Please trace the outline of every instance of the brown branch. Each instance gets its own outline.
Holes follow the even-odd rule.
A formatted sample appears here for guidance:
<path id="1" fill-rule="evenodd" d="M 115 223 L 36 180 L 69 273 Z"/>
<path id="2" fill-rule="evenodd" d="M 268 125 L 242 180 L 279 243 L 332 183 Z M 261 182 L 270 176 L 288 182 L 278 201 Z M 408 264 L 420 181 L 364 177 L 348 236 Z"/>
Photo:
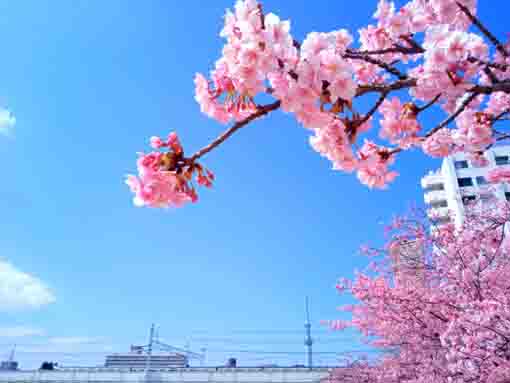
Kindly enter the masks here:
<path id="1" fill-rule="evenodd" d="M 471 63 L 478 63 L 482 65 L 484 65 L 490 68 L 497 69 L 504 72 L 508 69 L 509 65 L 501 63 L 494 63 L 471 56 L 466 59 Z"/>
<path id="2" fill-rule="evenodd" d="M 192 163 L 215 148 L 221 144 L 227 139 L 234 133 L 248 124 L 252 121 L 265 115 L 277 109 L 281 106 L 281 101 L 279 100 L 269 104 L 257 107 L 257 111 L 252 114 L 244 119 L 236 123 L 231 127 L 224 132 L 218 137 L 209 144 L 195 153 L 189 158 L 186 160 L 188 163 Z"/>
<path id="3" fill-rule="evenodd" d="M 441 321 L 445 323 L 449 322 L 448 321 L 448 320 L 440 315 L 437 314 L 432 311 L 429 311 L 430 314 Z"/>
<path id="4" fill-rule="evenodd" d="M 425 51 L 425 50 L 418 42 L 414 40 L 412 35 L 405 35 L 400 37 L 406 41 L 410 46 L 411 44 L 411 48 L 415 50 L 419 53 L 424 53 Z"/>
<path id="5" fill-rule="evenodd" d="M 390 73 L 396 76 L 401 80 L 404 80 L 408 78 L 408 76 L 390 64 L 386 63 L 382 61 L 369 56 L 370 55 L 362 55 L 352 51 L 349 51 L 341 57 L 360 60 L 362 60 L 378 66 L 384 69 Z"/>
<path id="6" fill-rule="evenodd" d="M 375 113 L 384 101 L 388 95 L 389 91 L 385 91 L 387 92 L 382 92 L 379 98 L 375 104 L 369 111 L 361 120 L 357 121 L 356 122 L 356 126 L 360 126 L 362 125 L 369 120 L 371 116 Z"/>
<path id="7" fill-rule="evenodd" d="M 356 93 L 356 97 L 363 95 L 367 93 L 376 92 L 380 93 L 403 89 L 412 87 L 417 85 L 417 80 L 413 78 L 410 78 L 405 80 L 399 80 L 389 84 L 374 84 L 362 85 L 358 86 Z"/>
<path id="8" fill-rule="evenodd" d="M 479 19 L 472 14 L 466 6 L 457 1 L 456 4 L 461 10 L 480 30 L 491 42 L 496 48 L 504 57 L 508 57 L 509 55 L 505 48 L 497 38 L 483 25 Z"/>
<path id="9" fill-rule="evenodd" d="M 418 114 L 424 111 L 430 107 L 434 104 L 440 99 L 441 95 L 442 94 L 438 94 L 429 102 L 423 106 L 421 107 L 417 107 L 416 111 L 417 113 Z"/>
<path id="10" fill-rule="evenodd" d="M 510 94 L 510 80 L 505 80 L 489 86 L 476 85 L 472 87 L 472 88 L 467 91 L 472 92 L 473 92 L 481 94 L 491 94 L 497 92 L 503 92 L 509 94 Z"/>
<path id="11" fill-rule="evenodd" d="M 492 84 L 499 82 L 499 80 L 495 74 L 494 74 L 490 68 L 491 67 L 485 66 L 483 70 L 485 74 L 489 77 L 490 80 Z"/>
<path id="12" fill-rule="evenodd" d="M 429 137 L 436 132 L 441 129 L 445 127 L 464 111 L 467 106 L 479 95 L 478 93 L 474 92 L 466 99 L 464 101 L 455 112 L 446 119 L 444 120 L 438 125 L 428 132 L 425 137 Z"/>
<path id="13" fill-rule="evenodd" d="M 502 119 L 502 117 L 509 113 L 510 113 L 510 109 L 507 109 L 503 111 L 499 114 L 492 118 L 493 123 L 494 122 Z"/>
<path id="14" fill-rule="evenodd" d="M 357 51 L 349 51 L 352 53 L 356 53 L 362 55 L 382 55 L 390 53 L 414 54 L 420 54 L 425 52 L 424 48 L 418 47 L 405 47 L 398 44 L 394 44 L 394 47 L 376 50 L 369 51 L 371 50 Z"/>
<path id="15" fill-rule="evenodd" d="M 505 135 L 498 137 L 494 140 L 499 141 L 500 141 L 510 138 L 510 134 L 505 134 Z"/>

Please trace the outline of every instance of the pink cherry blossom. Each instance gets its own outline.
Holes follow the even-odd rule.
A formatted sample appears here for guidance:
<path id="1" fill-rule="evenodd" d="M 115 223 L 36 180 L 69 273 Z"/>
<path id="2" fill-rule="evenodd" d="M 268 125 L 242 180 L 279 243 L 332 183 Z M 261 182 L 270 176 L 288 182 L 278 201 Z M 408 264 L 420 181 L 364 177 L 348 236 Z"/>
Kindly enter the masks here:
<path id="1" fill-rule="evenodd" d="M 413 142 L 420 130 L 420 126 L 416 118 L 416 113 L 414 104 L 410 104 L 402 105 L 400 101 L 396 96 L 391 101 L 385 100 L 381 105 L 379 110 L 383 116 L 383 118 L 380 122 L 381 125 L 380 136 L 395 144 L 398 144 L 405 147 L 407 142 Z"/>
<path id="2" fill-rule="evenodd" d="M 474 166 L 480 167 L 484 167 L 489 165 L 489 163 L 488 159 L 484 156 L 483 152 L 471 152 L 467 154 L 467 157 Z"/>
<path id="3" fill-rule="evenodd" d="M 444 157 L 448 156 L 451 152 L 453 142 L 450 130 L 442 128 L 430 136 L 425 139 L 422 144 L 422 150 L 430 156 L 435 157 Z"/>
<path id="4" fill-rule="evenodd" d="M 358 167 L 357 174 L 358 179 L 364 184 L 371 188 L 378 188 L 383 189 L 398 176 L 397 172 L 388 170 L 388 166 L 394 162 L 394 156 L 390 154 L 387 148 L 380 147 L 368 140 L 365 140 L 365 143 L 359 152 L 360 160 Z"/>
<path id="5" fill-rule="evenodd" d="M 179 207 L 192 200 L 192 190 L 186 188 L 182 181 L 175 173 L 159 171 L 160 172 L 150 172 L 142 174 L 138 177 L 129 175 L 126 182 L 135 196 L 133 201 L 136 206 L 144 206 L 160 208 L 173 207 Z"/>
<path id="6" fill-rule="evenodd" d="M 338 120 L 333 120 L 321 129 L 315 129 L 315 135 L 310 138 L 310 143 L 313 148 L 322 155 L 329 159 L 333 164 L 333 168 L 337 170 L 352 171 L 357 167 L 358 162 L 353 153 L 348 137 L 346 133 L 346 129 L 342 122 Z"/>
<path id="7" fill-rule="evenodd" d="M 470 109 L 468 109 L 459 115 L 456 120 L 458 129 L 452 132 L 452 138 L 456 145 L 469 152 L 478 151 L 482 150 L 494 142 L 491 126 L 491 116 L 481 112 L 476 112 Z"/>
<path id="8" fill-rule="evenodd" d="M 232 11 L 227 9 L 220 35 L 224 44 L 207 77 L 197 72 L 195 78 L 195 98 L 202 113 L 223 124 L 231 123 L 236 125 L 186 160 L 179 139 L 151 138 L 151 147 L 156 150 L 167 150 L 178 156 L 174 169 L 142 167 L 142 172 L 174 171 L 177 178 L 184 177 L 184 184 L 191 185 L 192 180 L 203 186 L 210 186 L 212 180 L 204 170 L 200 173 L 194 162 L 218 146 L 241 127 L 278 109 L 282 110 L 311 133 L 310 144 L 318 153 L 331 161 L 333 169 L 348 172 L 355 172 L 360 182 L 372 188 L 384 188 L 396 178 L 397 172 L 388 168 L 394 164 L 396 154 L 419 146 L 429 156 L 441 158 L 462 150 L 477 165 L 487 164 L 483 153 L 491 146 L 510 137 L 503 127 L 510 114 L 510 40 L 500 40 L 476 15 L 477 0 L 412 0 L 401 2 L 386 0 L 374 1 L 373 23 L 360 27 L 357 39 L 345 28 L 307 33 L 301 42 L 292 35 L 291 22 L 272 12 L 256 0 L 237 0 Z M 159 161 L 169 161 L 167 157 L 161 157 Z M 374 141 L 362 141 L 369 137 Z"/>
<path id="9" fill-rule="evenodd" d="M 487 178 L 488 182 L 493 183 L 510 182 L 510 168 L 503 167 L 499 167 L 497 168 L 492 170 L 488 172 Z"/>
<path id="10" fill-rule="evenodd" d="M 376 263 L 370 272 L 358 272 L 353 281 L 341 279 L 336 287 L 340 294 L 351 294 L 358 302 L 341 308 L 352 315 L 350 320 L 328 321 L 330 328 L 339 330 L 355 329 L 364 337 L 366 342 L 382 352 L 368 363 L 359 361 L 334 370 L 327 380 L 334 383 L 385 382 L 420 382 L 459 383 L 476 382 L 487 383 L 508 381 L 510 369 L 508 339 L 510 335 L 510 299 L 507 292 L 510 287 L 510 266 L 507 255 L 508 240 L 504 234 L 505 228 L 510 222 L 510 204 L 504 203 L 482 212 L 474 210 L 467 216 L 463 226 L 457 229 L 450 224 L 431 232 L 423 226 L 428 224 L 415 215 L 401 218 L 391 225 L 392 231 L 388 244 L 377 252 L 377 256 L 370 256 Z"/>
<path id="11" fill-rule="evenodd" d="M 167 149 L 166 152 L 155 151 L 146 154 L 140 153 L 137 161 L 138 175 L 127 175 L 126 183 L 134 195 L 133 203 L 140 207 L 144 206 L 157 208 L 180 207 L 189 202 L 196 202 L 199 198 L 191 181 L 192 175 L 196 173 L 197 183 L 202 186 L 211 187 L 214 179 L 214 174 L 197 163 L 184 159 L 184 152 L 176 132 L 170 133 L 166 142 L 157 136 L 150 139 L 152 148 Z"/>
<path id="12" fill-rule="evenodd" d="M 165 146 L 166 146 L 164 142 L 160 137 L 154 136 L 150 138 L 150 143 L 151 147 L 155 149 L 159 149 Z"/>

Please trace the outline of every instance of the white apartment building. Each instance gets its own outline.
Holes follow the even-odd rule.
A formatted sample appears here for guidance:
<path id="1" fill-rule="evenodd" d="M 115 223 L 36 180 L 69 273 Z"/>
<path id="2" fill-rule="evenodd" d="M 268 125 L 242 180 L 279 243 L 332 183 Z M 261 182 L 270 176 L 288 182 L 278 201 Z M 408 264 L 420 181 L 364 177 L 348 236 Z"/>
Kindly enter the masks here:
<path id="1" fill-rule="evenodd" d="M 510 166 L 510 145 L 494 147 L 488 150 L 484 154 L 489 164 L 483 167 L 477 167 L 468 159 L 464 153 L 458 153 L 443 159 L 441 168 L 436 171 L 432 171 L 421 179 L 421 183 L 424 193 L 424 199 L 428 207 L 427 213 L 431 218 L 435 218 L 438 224 L 449 222 L 448 212 L 454 213 L 455 225 L 460 225 L 463 221 L 466 205 L 477 199 L 483 202 L 495 198 L 499 200 L 510 200 L 510 185 L 505 184 L 489 185 L 486 180 L 487 173 L 496 167 L 505 166 Z"/>

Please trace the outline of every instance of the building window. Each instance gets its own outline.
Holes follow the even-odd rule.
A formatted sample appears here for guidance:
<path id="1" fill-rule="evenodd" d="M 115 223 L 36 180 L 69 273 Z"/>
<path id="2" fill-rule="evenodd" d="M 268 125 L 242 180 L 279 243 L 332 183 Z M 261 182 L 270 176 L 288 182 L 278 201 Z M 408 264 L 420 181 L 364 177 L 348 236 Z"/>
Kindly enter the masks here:
<path id="1" fill-rule="evenodd" d="M 476 196 L 472 195 L 468 195 L 470 196 L 463 196 L 462 198 L 462 202 L 463 200 L 464 205 L 466 205 L 476 200 Z"/>
<path id="2" fill-rule="evenodd" d="M 468 162 L 465 160 L 454 161 L 454 165 L 456 169 L 461 169 L 468 168 Z"/>
<path id="3" fill-rule="evenodd" d="M 432 184 L 434 185 L 430 185 L 426 190 L 427 191 L 440 191 L 444 190 L 444 185 L 442 184 Z"/>
<path id="4" fill-rule="evenodd" d="M 464 187 L 473 186 L 473 183 L 472 178 L 468 177 L 464 177 L 466 178 L 458 178 L 458 183 L 460 187 Z"/>
<path id="5" fill-rule="evenodd" d="M 505 192 L 505 197 L 507 201 L 510 201 L 510 192 Z"/>
<path id="6" fill-rule="evenodd" d="M 476 178 L 476 182 L 478 186 L 487 184 L 487 182 L 484 176 L 477 176 Z"/>
<path id="7" fill-rule="evenodd" d="M 448 207 L 447 201 L 443 200 L 441 201 L 436 201 L 430 204 L 430 207 L 435 208 L 441 208 Z"/>
<path id="8" fill-rule="evenodd" d="M 509 164 L 509 157 L 507 156 L 497 156 L 495 157 L 496 165 L 505 165 Z"/>

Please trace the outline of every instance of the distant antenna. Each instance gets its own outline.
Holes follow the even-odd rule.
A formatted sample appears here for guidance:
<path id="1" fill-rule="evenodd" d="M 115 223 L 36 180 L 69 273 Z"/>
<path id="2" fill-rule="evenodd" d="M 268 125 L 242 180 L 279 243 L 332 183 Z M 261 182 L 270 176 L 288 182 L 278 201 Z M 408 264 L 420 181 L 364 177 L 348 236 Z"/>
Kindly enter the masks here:
<path id="1" fill-rule="evenodd" d="M 307 351 L 307 364 L 308 368 L 312 368 L 312 348 L 313 340 L 311 337 L 311 328 L 309 310 L 309 305 L 308 298 L 306 295 L 305 300 L 305 308 L 306 316 L 305 320 L 306 320 L 304 327 L 305 327 L 305 339 L 304 343 L 306 347 Z"/>

